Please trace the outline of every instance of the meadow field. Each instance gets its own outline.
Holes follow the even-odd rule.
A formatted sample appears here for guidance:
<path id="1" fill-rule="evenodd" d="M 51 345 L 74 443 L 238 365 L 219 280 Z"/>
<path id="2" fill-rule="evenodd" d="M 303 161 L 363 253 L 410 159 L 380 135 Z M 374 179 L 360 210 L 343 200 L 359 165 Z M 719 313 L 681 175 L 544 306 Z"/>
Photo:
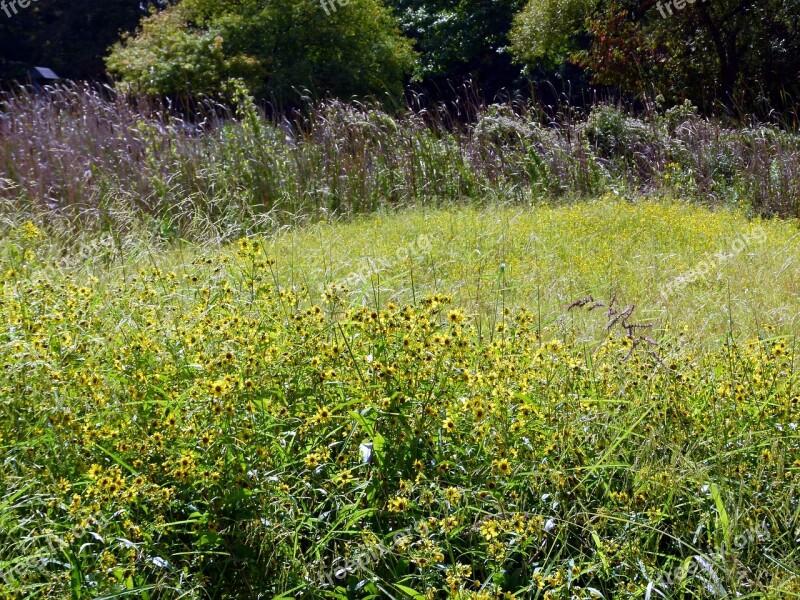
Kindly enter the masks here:
<path id="1" fill-rule="evenodd" d="M 476 135 L 329 106 L 330 129 L 312 128 L 294 138 L 251 112 L 202 136 L 111 106 L 91 122 L 80 113 L 99 98 L 80 96 L 70 110 L 46 112 L 27 96 L 1 139 L 3 240 L 0 244 L 0 596 L 4 598 L 394 598 L 398 599 L 787 598 L 800 596 L 800 396 L 795 359 L 800 303 L 800 253 L 795 138 L 767 127 L 733 133 L 690 113 L 666 116 L 649 134 L 624 120 L 616 124 L 643 137 L 631 156 L 597 132 L 574 126 L 586 144 L 497 107 Z M 342 132 L 335 115 L 352 117 L 359 131 L 378 130 L 373 139 Z M 716 155 L 687 153 L 690 141 L 733 151 Z M 34 135 L 14 134 L 27 120 L 41 119 Z M 81 138 L 73 127 L 83 119 L 93 136 Z M 512 155 L 520 139 L 535 141 Z"/>

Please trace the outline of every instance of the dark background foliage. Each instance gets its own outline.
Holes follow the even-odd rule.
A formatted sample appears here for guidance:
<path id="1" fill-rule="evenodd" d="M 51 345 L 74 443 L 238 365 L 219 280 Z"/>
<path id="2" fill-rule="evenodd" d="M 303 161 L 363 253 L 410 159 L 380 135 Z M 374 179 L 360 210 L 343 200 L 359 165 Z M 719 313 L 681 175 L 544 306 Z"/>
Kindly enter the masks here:
<path id="1" fill-rule="evenodd" d="M 211 19 L 198 18 L 204 11 L 202 0 L 175 1 L 190 17 L 135 35 L 140 22 L 150 11 L 170 8 L 166 0 L 73 0 L 37 0 L 9 18 L 0 10 L 0 82 L 25 81 L 30 66 L 50 67 L 67 80 L 108 81 L 107 66 L 117 81 L 139 82 L 152 64 L 163 65 L 164 49 L 187 48 L 186 37 L 196 36 L 197 45 L 174 54 L 174 63 L 218 65 L 217 72 L 148 87 L 146 91 L 167 94 L 207 93 L 225 79 L 246 72 L 250 90 L 264 101 L 274 94 L 297 99 L 286 90 L 301 89 L 319 97 L 352 98 L 397 91 L 402 84 L 423 91 L 427 100 L 452 100 L 463 95 L 465 81 L 485 99 L 531 93 L 548 103 L 560 95 L 577 105 L 598 96 L 637 99 L 662 95 L 671 106 L 689 99 L 704 112 L 758 113 L 796 108 L 800 83 L 800 0 L 700 0 L 680 10 L 664 8 L 666 2 L 623 0 L 380 0 L 357 13 L 354 8 L 371 5 L 361 0 L 342 6 L 332 5 L 334 14 L 326 13 L 321 1 L 244 0 L 233 5 L 220 5 Z M 413 40 L 417 60 L 389 60 L 403 44 L 401 37 Z M 218 56 L 197 56 L 218 31 L 225 35 Z M 342 42 L 360 38 L 388 50 L 367 58 L 362 47 Z M 264 42 L 265 36 L 252 36 L 256 30 L 284 32 L 281 43 Z M 126 33 L 134 36 L 116 50 L 117 63 L 106 62 L 112 48 Z M 391 11 L 392 24 L 379 14 L 383 6 Z M 160 52 L 145 53 L 161 40 L 165 40 Z M 169 38 L 179 28 L 179 43 Z"/>
<path id="2" fill-rule="evenodd" d="M 63 78 L 87 80 L 103 79 L 105 71 L 104 59 L 110 46 L 118 39 L 121 32 L 135 30 L 139 21 L 147 12 L 147 3 L 140 0 L 38 0 L 25 9 L 17 8 L 18 12 L 9 18 L 0 10 L 0 80 L 8 80 L 17 77 L 24 78 L 28 67 L 39 66 L 49 67 Z"/>

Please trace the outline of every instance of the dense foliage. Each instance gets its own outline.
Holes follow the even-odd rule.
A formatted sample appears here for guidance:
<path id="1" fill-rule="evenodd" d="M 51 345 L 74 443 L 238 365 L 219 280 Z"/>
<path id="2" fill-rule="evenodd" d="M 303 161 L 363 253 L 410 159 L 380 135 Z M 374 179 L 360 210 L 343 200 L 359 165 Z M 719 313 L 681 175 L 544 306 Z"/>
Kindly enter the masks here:
<path id="1" fill-rule="evenodd" d="M 689 98 L 707 108 L 716 98 L 729 105 L 751 108 L 764 101 L 775 106 L 791 106 L 795 100 L 782 96 L 784 91 L 797 92 L 800 75 L 800 5 L 797 0 L 770 0 L 763 2 L 740 0 L 682 3 L 680 9 L 671 1 L 634 2 L 611 0 L 529 0 L 525 9 L 516 17 L 513 37 L 513 52 L 517 58 L 534 66 L 543 60 L 556 61 L 570 59 L 588 68 L 597 82 L 615 86 L 628 93 L 662 94 L 673 100 Z"/>
<path id="2" fill-rule="evenodd" d="M 725 0 L 687 3 L 680 0 L 500 0 L 489 2 L 474 0 L 268 0 L 251 0 L 226 5 L 200 0 L 69 4 L 55 0 L 0 15 L 0 80 L 24 79 L 26 66 L 50 66 L 64 77 L 95 78 L 104 76 L 103 56 L 122 33 L 107 62 L 109 72 L 134 89 L 151 93 L 182 95 L 230 92 L 227 81 L 240 78 L 258 98 L 296 103 L 303 91 L 343 98 L 389 93 L 397 97 L 404 83 L 420 84 L 431 98 L 449 99 L 463 92 L 458 84 L 468 79 L 490 99 L 501 90 L 528 91 L 524 74 L 540 95 L 551 96 L 550 84 L 576 98 L 591 91 L 589 85 L 633 97 L 662 95 L 669 104 L 689 99 L 707 113 L 721 100 L 725 107 L 765 114 L 771 109 L 791 109 L 800 90 L 800 0 Z M 161 12 L 145 15 L 147 7 Z"/>
<path id="3" fill-rule="evenodd" d="M 100 76 L 103 49 L 126 30 L 105 61 L 128 95 L 90 84 L 21 89 L 0 95 L 0 598 L 277 599 L 531 600 L 782 598 L 800 596 L 800 393 L 797 357 L 800 304 L 800 138 L 792 113 L 739 123 L 703 116 L 703 109 L 792 105 L 787 95 L 800 73 L 797 0 L 725 0 L 676 4 L 611 0 L 183 0 L 156 4 L 132 32 L 147 3 L 41 3 L 0 16 L 0 78 L 24 78 L 24 67 L 43 63 L 70 77 Z M 397 108 L 409 76 L 432 87 L 468 76 L 489 91 L 516 80 L 512 54 L 534 79 L 580 67 L 597 82 L 637 97 L 636 112 L 603 102 L 586 109 L 530 102 L 438 104 L 421 92 L 413 109 Z"/>
<path id="4" fill-rule="evenodd" d="M 31 3 L 26 9 L 14 4 L 16 11 L 6 2 L 8 13 L 0 10 L 0 82 L 16 79 L 25 81 L 27 67 L 42 66 L 51 68 L 61 77 L 75 79 L 95 79 L 103 76 L 104 68 L 104 58 L 110 45 L 116 41 L 121 33 L 133 31 L 145 13 L 145 7 L 157 4 L 138 0 L 111 0 L 99 2 L 95 0 L 42 0 Z"/>
<path id="5" fill-rule="evenodd" d="M 185 0 L 162 12 L 151 15 L 143 23 L 141 32 L 117 45 L 108 60 L 108 69 L 131 88 L 151 94 L 211 94 L 223 90 L 230 79 L 240 79 L 259 97 L 283 101 L 296 99 L 308 90 L 315 95 L 360 96 L 389 94 L 397 98 L 402 91 L 403 77 L 410 70 L 413 58 L 410 42 L 401 36 L 394 18 L 379 0 L 351 0 L 345 7 L 332 3 L 327 10 L 316 0 L 275 0 L 267 3 L 254 1 L 229 4 L 199 0 Z"/>
<path id="6" fill-rule="evenodd" d="M 193 121 L 182 120 L 159 108 L 143 104 L 138 109 L 121 96 L 109 97 L 89 89 L 63 87 L 49 94 L 20 94 L 0 103 L 0 212 L 96 227 L 126 230 L 143 218 L 164 237 L 202 237 L 209 227 L 227 232 L 263 231 L 301 215 L 317 218 L 324 215 L 350 215 L 400 207 L 482 201 L 488 196 L 524 203 L 545 198 L 593 197 L 603 193 L 668 195 L 707 205 L 744 207 L 752 214 L 800 217 L 800 137 L 768 124 L 734 128 L 701 116 L 690 103 L 669 109 L 658 106 L 644 119 L 613 106 L 598 106 L 585 116 L 564 105 L 554 119 L 523 103 L 467 108 L 476 116 L 473 125 L 460 124 L 452 114 L 465 108 L 410 111 L 393 116 L 378 107 L 331 102 L 310 104 L 290 120 L 263 117 L 244 98 L 235 115 L 222 116 L 215 105 L 199 105 Z"/>
<path id="7" fill-rule="evenodd" d="M 569 312 L 593 309 L 611 334 L 590 345 L 566 335 L 558 321 L 545 325 L 536 311 L 498 306 L 491 326 L 479 323 L 441 291 L 402 305 L 351 306 L 346 288 L 335 280 L 322 289 L 292 283 L 288 267 L 265 253 L 265 240 L 243 239 L 232 249 L 98 279 L 58 276 L 41 231 L 30 222 L 14 231 L 3 247 L 0 346 L 0 446 L 3 458 L 0 482 L 0 584 L 4 598 L 60 597 L 87 598 L 124 594 L 147 598 L 325 597 L 498 598 L 642 598 L 657 591 L 700 598 L 749 593 L 797 594 L 798 483 L 800 479 L 800 438 L 792 433 L 800 417 L 793 341 L 784 339 L 736 340 L 696 358 L 684 338 L 644 331 L 629 308 L 586 299 Z"/>
<path id="8" fill-rule="evenodd" d="M 519 70 L 513 66 L 506 48 L 508 44 L 507 36 L 513 17 L 523 5 L 524 0 L 496 0 L 489 2 L 478 0 L 388 0 L 387 4 L 395 9 L 400 19 L 404 32 L 416 42 L 416 49 L 421 53 L 415 69 L 416 79 L 421 82 L 433 81 L 440 82 L 468 78 L 487 93 L 512 83 Z"/>

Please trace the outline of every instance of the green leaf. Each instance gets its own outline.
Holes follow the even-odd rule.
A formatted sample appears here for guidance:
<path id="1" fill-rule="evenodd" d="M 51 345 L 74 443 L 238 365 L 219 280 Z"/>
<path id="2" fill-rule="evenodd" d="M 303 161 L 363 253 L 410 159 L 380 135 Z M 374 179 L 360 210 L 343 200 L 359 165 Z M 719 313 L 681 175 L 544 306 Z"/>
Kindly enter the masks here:
<path id="1" fill-rule="evenodd" d="M 730 548 L 730 537 L 729 518 L 722 498 L 718 487 L 713 482 L 710 486 L 710 493 L 715 503 L 723 533 L 723 537 L 726 548 Z"/>
<path id="2" fill-rule="evenodd" d="M 104 448 L 98 444 L 94 443 L 93 445 L 99 449 L 114 460 L 118 464 L 123 467 L 127 470 L 133 475 L 137 475 L 138 473 L 134 468 L 126 463 L 121 457 L 114 453 Z"/>
<path id="3" fill-rule="evenodd" d="M 392 584 L 395 589 L 405 594 L 411 598 L 415 600 L 425 600 L 425 596 L 411 588 L 400 584 L 394 583 L 396 584 Z"/>

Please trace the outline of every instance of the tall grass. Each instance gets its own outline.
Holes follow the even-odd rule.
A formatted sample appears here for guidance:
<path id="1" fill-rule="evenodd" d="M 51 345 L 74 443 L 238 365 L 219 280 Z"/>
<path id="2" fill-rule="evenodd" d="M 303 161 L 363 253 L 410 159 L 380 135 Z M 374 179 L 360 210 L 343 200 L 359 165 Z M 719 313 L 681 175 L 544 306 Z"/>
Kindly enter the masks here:
<path id="1" fill-rule="evenodd" d="M 461 252 L 459 268 L 439 259 L 450 251 L 445 210 L 433 215 L 431 259 L 412 264 L 401 295 L 352 302 L 339 277 L 326 281 L 313 277 L 324 257 L 310 242 L 295 245 L 298 258 L 259 235 L 209 253 L 154 252 L 148 262 L 95 271 L 86 282 L 46 248 L 53 241 L 29 222 L 0 241 L 0 599 L 778 599 L 800 596 L 800 437 L 796 339 L 763 328 L 757 336 L 732 335 L 705 353 L 692 350 L 709 335 L 678 323 L 670 331 L 654 324 L 646 304 L 564 298 L 559 315 L 509 303 L 519 276 L 514 273 L 532 255 L 544 281 L 565 290 L 559 279 L 590 270 L 604 272 L 608 256 L 584 249 L 587 264 L 573 260 L 565 245 L 535 255 L 540 242 L 518 235 L 526 230 L 541 238 L 542 247 L 562 230 L 587 239 L 587 225 L 604 221 L 589 204 L 535 211 L 541 225 L 515 224 L 510 214 L 487 230 L 483 216 L 464 209 L 460 224 L 450 228 L 472 252 Z M 660 223 L 676 221 L 676 244 L 684 254 L 722 234 L 724 219 L 701 211 L 675 219 L 671 209 L 639 226 L 622 207 L 606 238 L 629 252 L 643 228 L 642 238 L 663 230 Z M 483 262 L 504 249 L 508 279 L 495 275 L 480 297 L 495 307 L 491 319 L 457 301 Z M 401 232 L 415 222 L 392 217 L 311 229 L 334 229 L 356 246 Z M 774 251 L 759 250 L 756 268 L 784 254 L 790 266 L 797 253 L 777 249 L 793 227 L 781 222 L 769 223 Z M 693 289 L 697 310 L 711 316 L 710 296 L 702 284 Z M 598 336 L 583 336 L 570 322 L 586 319 Z M 393 253 L 392 239 L 380 239 L 375 251 Z M 774 277 L 784 290 L 795 270 Z M 741 299 L 751 282 L 742 277 L 735 293 Z M 783 299 L 770 297 L 765 318 Z"/>
<path id="2" fill-rule="evenodd" d="M 296 218 L 371 212 L 389 207 L 438 204 L 497 197 L 514 200 L 594 195 L 611 189 L 650 194 L 668 193 L 713 205 L 742 205 L 759 214 L 800 215 L 800 136 L 764 123 L 734 129 L 700 116 L 691 106 L 651 110 L 641 119 L 612 106 L 600 105 L 587 115 L 566 106 L 549 111 L 522 101 L 466 110 L 453 106 L 410 109 L 394 115 L 365 104 L 331 102 L 313 104 L 289 114 L 264 116 L 245 99 L 234 109 L 206 100 L 181 113 L 167 104 L 121 97 L 109 89 L 70 85 L 35 94 L 24 89 L 0 99 L 0 197 L 3 215 L 67 221 L 124 230 L 143 216 L 159 235 L 196 237 L 211 229 L 233 235 L 266 228 Z"/>

